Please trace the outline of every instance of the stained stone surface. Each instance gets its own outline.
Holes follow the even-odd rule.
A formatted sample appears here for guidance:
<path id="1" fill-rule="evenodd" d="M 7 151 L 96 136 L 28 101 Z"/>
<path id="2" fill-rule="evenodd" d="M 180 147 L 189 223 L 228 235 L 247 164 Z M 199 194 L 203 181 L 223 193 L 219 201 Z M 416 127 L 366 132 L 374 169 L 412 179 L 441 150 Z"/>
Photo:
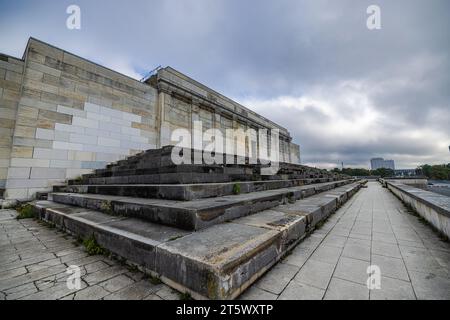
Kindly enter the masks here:
<path id="1" fill-rule="evenodd" d="M 188 230 L 199 230 L 220 223 L 278 206 L 284 203 L 302 199 L 316 193 L 326 192 L 324 197 L 303 200 L 300 209 L 289 204 L 289 208 L 283 207 L 279 208 L 292 211 L 305 210 L 309 213 L 308 204 L 320 210 L 311 217 L 316 222 L 321 219 L 323 215 L 320 207 L 325 206 L 324 212 L 325 216 L 336 207 L 337 201 L 346 201 L 347 194 L 342 188 L 353 180 L 348 180 L 312 184 L 308 185 L 247 193 L 235 195 L 227 195 L 218 197 L 185 201 L 181 201 L 161 199 L 153 199 L 84 193 L 62 193 L 56 192 L 48 195 L 54 202 L 96 210 L 112 214 L 136 217 L 149 221 L 169 225 Z M 341 186 L 333 191 L 328 190 Z M 129 190 L 135 187 L 130 185 Z"/>
<path id="2" fill-rule="evenodd" d="M 376 182 L 369 182 L 368 188 L 362 189 L 347 202 L 322 225 L 293 249 L 292 253 L 278 263 L 241 295 L 242 299 L 450 299 L 450 244 L 441 240 L 433 230 L 408 212 L 401 202 Z M 164 284 L 154 284 L 141 273 L 103 256 L 89 256 L 82 247 L 73 245 L 75 239 L 66 234 L 47 227 L 32 219 L 16 220 L 14 210 L 0 210 L 0 299 L 179 299 L 178 293 Z M 263 214 L 241 218 L 239 223 L 250 228 L 264 226 L 269 230 L 278 230 L 270 224 L 284 218 L 283 212 L 268 210 Z M 367 278 L 364 267 L 369 264 L 377 264 L 381 270 L 381 289 L 369 290 L 364 283 Z M 76 291 L 69 290 L 65 284 L 68 276 L 65 272 L 68 265 L 77 265 L 81 266 L 82 288 Z M 119 226 L 126 233 L 129 224 L 116 219 L 105 223 Z M 185 237 L 179 239 L 178 245 L 175 240 L 166 243 L 183 251 Z M 198 252 L 198 256 L 208 256 L 207 252 Z M 163 240 L 171 236 L 162 234 L 159 239 Z M 81 216 L 78 211 L 69 213 Z"/>
<path id="3" fill-rule="evenodd" d="M 84 239 L 94 237 L 99 245 L 127 260 L 159 275 L 164 282 L 182 291 L 189 291 L 195 298 L 228 299 L 235 298 L 281 258 L 286 252 L 300 241 L 320 222 L 331 214 L 360 188 L 362 181 L 350 183 L 342 182 L 315 184 L 287 189 L 261 191 L 248 194 L 228 196 L 184 202 L 156 199 L 128 198 L 126 200 L 130 206 L 141 207 L 145 204 L 157 206 L 166 206 L 182 219 L 184 210 L 194 210 L 205 206 L 210 214 L 220 216 L 222 207 L 227 205 L 234 219 L 194 232 L 168 226 L 160 225 L 160 221 L 152 222 L 117 214 L 115 205 L 126 198 L 105 195 L 73 195 L 79 202 L 66 204 L 59 197 L 66 195 L 54 192 L 49 200 L 35 202 L 34 207 L 39 217 L 55 225 Z M 283 205 L 273 197 L 279 194 L 286 194 L 287 198 Z M 253 215 L 240 218 L 242 205 Z M 317 189 L 318 193 L 301 195 L 303 190 Z M 266 210 L 266 200 L 275 201 L 270 210 Z M 90 201 L 97 201 L 100 197 L 102 202 L 95 204 Z M 170 213 L 159 212 L 161 217 Z M 197 210 L 196 215 L 202 216 L 202 212 Z M 80 207 L 88 208 L 84 212 Z"/>

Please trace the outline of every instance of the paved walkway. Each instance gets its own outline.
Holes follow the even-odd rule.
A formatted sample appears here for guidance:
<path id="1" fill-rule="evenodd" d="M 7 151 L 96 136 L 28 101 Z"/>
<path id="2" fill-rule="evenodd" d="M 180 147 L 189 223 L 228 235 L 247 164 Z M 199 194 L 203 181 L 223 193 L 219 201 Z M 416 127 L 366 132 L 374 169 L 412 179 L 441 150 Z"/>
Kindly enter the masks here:
<path id="1" fill-rule="evenodd" d="M 297 246 L 289 256 L 271 270 L 240 297 L 243 299 L 450 299 L 450 244 L 440 240 L 439 236 L 427 225 L 408 212 L 407 208 L 386 189 L 382 188 L 378 182 L 368 182 L 368 189 L 362 189 L 348 202 L 327 220 L 325 224 Z M 366 283 L 369 276 L 366 272 L 369 265 L 377 265 L 381 272 L 381 289 L 368 289 Z"/>
<path id="2" fill-rule="evenodd" d="M 82 246 L 78 246 L 72 237 L 43 225 L 32 219 L 15 220 L 16 212 L 12 210 L 0 210 L 0 300 L 5 299 L 118 299 L 144 299 L 148 300 L 161 299 L 180 299 L 179 294 L 168 287 L 144 277 L 143 273 L 132 270 L 116 261 L 100 255 L 90 256 L 85 252 Z M 81 290 L 69 290 L 66 284 L 68 276 L 66 270 L 69 265 L 78 265 L 81 270 Z"/>
<path id="3" fill-rule="evenodd" d="M 418 218 L 408 213 L 406 208 L 388 191 L 375 182 L 370 182 L 368 188 L 360 190 L 353 198 L 327 220 L 325 224 L 297 246 L 293 252 L 242 295 L 244 299 L 450 299 L 450 244 L 439 239 L 429 226 L 420 222 Z M 14 210 L 0 210 L 0 299 L 179 299 L 181 295 L 168 287 L 144 277 L 144 275 L 103 256 L 89 256 L 81 246 L 76 246 L 73 238 L 61 232 L 51 229 L 32 219 L 16 220 Z M 81 267 L 82 290 L 72 291 L 66 287 L 66 268 L 70 265 L 77 265 Z M 366 272 L 368 265 L 378 265 L 381 271 L 381 290 L 369 290 L 366 285 L 368 276 Z"/>

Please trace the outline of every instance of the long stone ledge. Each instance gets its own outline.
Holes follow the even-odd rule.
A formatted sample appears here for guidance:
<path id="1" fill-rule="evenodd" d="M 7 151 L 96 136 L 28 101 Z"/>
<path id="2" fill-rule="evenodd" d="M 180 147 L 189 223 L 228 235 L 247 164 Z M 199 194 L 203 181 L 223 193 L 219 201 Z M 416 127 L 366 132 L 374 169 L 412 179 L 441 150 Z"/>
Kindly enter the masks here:
<path id="1" fill-rule="evenodd" d="M 49 201 L 38 201 L 33 205 L 39 218 L 53 223 L 59 228 L 82 238 L 94 237 L 102 247 L 153 274 L 160 277 L 163 282 L 183 292 L 188 292 L 196 299 L 206 298 L 211 299 L 235 299 L 309 233 L 321 221 L 325 219 L 357 192 L 363 182 L 359 181 L 307 198 L 226 223 L 218 224 L 196 232 L 183 230 L 133 218 L 112 216 L 100 212 Z"/>
<path id="2" fill-rule="evenodd" d="M 85 193 L 50 193 L 49 197 L 52 201 L 68 205 L 73 205 L 112 214 L 140 218 L 145 220 L 178 227 L 187 230 L 199 230 L 220 223 L 248 215 L 286 203 L 301 199 L 351 183 L 354 180 L 344 180 L 342 181 L 316 184 L 272 190 L 268 190 L 236 195 L 231 195 L 187 201 L 177 200 L 153 199 Z"/>
<path id="3" fill-rule="evenodd" d="M 427 191 L 407 185 L 387 181 L 383 181 L 387 188 L 398 197 L 413 208 L 418 214 L 434 226 L 438 230 L 449 238 L 450 238 L 450 198 L 439 194 Z"/>
<path id="4" fill-rule="evenodd" d="M 260 191 L 281 189 L 306 185 L 312 183 L 307 179 L 291 179 L 287 180 L 274 180 L 252 181 L 224 182 L 214 183 L 174 184 L 96 184 L 58 186 L 53 188 L 55 192 L 100 194 L 122 196 L 126 196 L 148 198 L 153 198 L 188 201 L 197 199 L 217 197 L 242 193 L 242 194 Z M 332 182 L 331 179 L 317 179 L 325 182 Z M 239 187 L 239 191 L 236 191 L 235 187 Z"/>

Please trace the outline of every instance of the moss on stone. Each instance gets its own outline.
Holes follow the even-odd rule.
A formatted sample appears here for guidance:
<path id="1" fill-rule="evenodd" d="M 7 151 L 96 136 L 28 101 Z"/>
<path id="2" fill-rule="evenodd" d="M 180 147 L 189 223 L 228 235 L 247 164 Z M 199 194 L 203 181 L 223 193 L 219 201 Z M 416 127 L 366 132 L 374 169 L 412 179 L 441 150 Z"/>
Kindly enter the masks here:
<path id="1" fill-rule="evenodd" d="M 36 216 L 33 209 L 32 205 L 27 203 L 27 204 L 20 205 L 15 208 L 18 213 L 16 219 L 20 219 L 35 218 Z"/>
<path id="2" fill-rule="evenodd" d="M 237 195 L 241 193 L 241 185 L 239 183 L 235 183 L 233 186 L 232 193 L 233 191 L 233 194 Z"/>
<path id="3" fill-rule="evenodd" d="M 92 234 L 92 236 L 88 238 L 83 241 L 83 244 L 85 248 L 87 253 L 90 255 L 103 255 L 108 253 L 108 251 L 104 248 L 99 245 L 96 240 L 94 236 Z"/>

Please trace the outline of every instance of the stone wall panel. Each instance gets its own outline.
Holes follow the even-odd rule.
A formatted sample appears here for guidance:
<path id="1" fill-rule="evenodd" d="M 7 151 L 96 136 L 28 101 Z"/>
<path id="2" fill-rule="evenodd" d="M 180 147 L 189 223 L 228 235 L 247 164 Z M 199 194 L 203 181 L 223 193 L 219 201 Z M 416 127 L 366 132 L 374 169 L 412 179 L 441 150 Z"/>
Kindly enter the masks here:
<path id="1" fill-rule="evenodd" d="M 179 128 L 192 129 L 194 120 L 202 121 L 204 131 L 211 128 L 219 128 L 225 134 L 225 129 L 270 128 L 279 128 L 286 141 L 281 143 L 280 157 L 286 161 L 300 158 L 294 155 L 299 147 L 292 143 L 287 130 L 171 68 L 165 68 L 158 71 L 158 77 L 167 79 L 171 84 L 157 85 L 141 82 L 40 41 L 30 38 L 23 60 L 0 55 L 0 188 L 6 187 L 6 198 L 31 198 L 35 192 L 50 190 L 52 185 L 105 166 L 109 162 L 117 161 L 145 149 L 161 147 L 173 143 L 170 139 L 172 131 Z M 250 138 L 251 150 L 255 149 L 256 139 Z"/>

